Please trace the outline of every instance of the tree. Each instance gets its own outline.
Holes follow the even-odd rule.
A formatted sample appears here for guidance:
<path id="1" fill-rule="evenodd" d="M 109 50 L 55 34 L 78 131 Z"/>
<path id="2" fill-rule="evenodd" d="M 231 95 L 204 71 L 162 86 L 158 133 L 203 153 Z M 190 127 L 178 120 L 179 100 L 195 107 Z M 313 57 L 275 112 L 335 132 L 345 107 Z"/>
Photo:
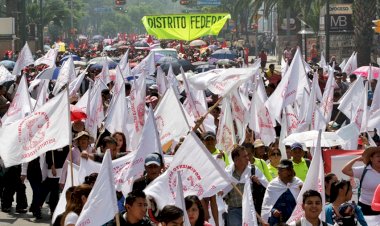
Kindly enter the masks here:
<path id="1" fill-rule="evenodd" d="M 358 61 L 358 66 L 369 65 L 370 61 L 370 57 L 373 40 L 372 20 L 376 19 L 376 0 L 354 0 L 353 9 L 353 18 L 355 37 L 354 35 L 355 44 L 355 48 L 358 53 L 357 57 Z"/>

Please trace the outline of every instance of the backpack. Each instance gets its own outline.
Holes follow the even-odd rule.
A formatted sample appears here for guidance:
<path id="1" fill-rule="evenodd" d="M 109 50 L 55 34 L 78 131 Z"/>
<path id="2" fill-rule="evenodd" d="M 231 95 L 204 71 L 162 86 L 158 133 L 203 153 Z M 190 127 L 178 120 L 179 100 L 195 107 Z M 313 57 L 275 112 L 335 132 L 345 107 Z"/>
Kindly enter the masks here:
<path id="1" fill-rule="evenodd" d="M 255 207 L 256 212 L 259 214 L 261 214 L 261 209 L 266 189 L 263 185 L 252 182 L 254 183 L 251 183 L 252 196 Z M 252 164 L 251 167 L 251 176 L 255 176 L 255 169 L 256 169 L 255 165 Z"/>

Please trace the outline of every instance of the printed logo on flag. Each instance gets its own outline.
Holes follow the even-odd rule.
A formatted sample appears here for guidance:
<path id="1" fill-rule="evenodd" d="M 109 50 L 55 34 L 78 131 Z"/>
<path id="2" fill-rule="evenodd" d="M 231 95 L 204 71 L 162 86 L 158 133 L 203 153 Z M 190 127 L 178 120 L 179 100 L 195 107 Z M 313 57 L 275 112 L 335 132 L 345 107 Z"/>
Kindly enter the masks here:
<path id="1" fill-rule="evenodd" d="M 18 139 L 22 146 L 25 151 L 31 150 L 31 152 L 25 153 L 23 155 L 23 159 L 32 155 L 44 146 L 55 142 L 55 138 L 50 139 L 45 141 L 45 135 L 47 130 L 50 126 L 49 116 L 44 112 L 35 112 L 31 116 L 26 118 L 19 124 L 18 129 Z"/>
<path id="2" fill-rule="evenodd" d="M 183 184 L 183 191 L 186 192 L 192 191 L 193 192 L 198 196 L 202 196 L 204 192 L 204 188 L 202 186 L 200 182 L 202 178 L 197 170 L 190 165 L 182 164 L 180 164 L 168 172 L 169 178 L 169 188 L 173 198 L 175 198 L 177 182 L 177 171 L 179 171 L 180 172 Z"/>
<path id="3" fill-rule="evenodd" d="M 221 143 L 224 144 L 225 147 L 229 147 L 233 146 L 233 142 L 230 138 L 232 137 L 232 133 L 230 129 L 227 125 L 224 125 L 223 127 L 222 138 Z"/>
<path id="4" fill-rule="evenodd" d="M 140 103 L 137 107 L 138 121 L 141 126 L 145 125 L 144 124 L 145 109 L 145 105 L 144 103 Z"/>

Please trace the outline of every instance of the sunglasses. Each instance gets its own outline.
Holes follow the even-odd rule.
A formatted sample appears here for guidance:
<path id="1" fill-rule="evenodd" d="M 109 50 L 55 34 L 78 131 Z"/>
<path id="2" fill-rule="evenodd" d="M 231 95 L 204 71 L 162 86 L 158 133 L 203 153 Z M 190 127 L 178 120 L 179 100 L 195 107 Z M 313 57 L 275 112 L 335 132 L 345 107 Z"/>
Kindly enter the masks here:
<path id="1" fill-rule="evenodd" d="M 277 152 L 275 152 L 270 155 L 272 156 L 281 156 L 281 153 Z"/>

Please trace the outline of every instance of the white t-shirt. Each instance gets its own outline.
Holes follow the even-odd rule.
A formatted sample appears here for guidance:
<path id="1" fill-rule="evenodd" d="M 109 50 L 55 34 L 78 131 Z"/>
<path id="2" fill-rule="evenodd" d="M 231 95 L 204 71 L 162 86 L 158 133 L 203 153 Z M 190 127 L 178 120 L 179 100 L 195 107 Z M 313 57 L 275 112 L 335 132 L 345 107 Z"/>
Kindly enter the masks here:
<path id="1" fill-rule="evenodd" d="M 79 217 L 75 212 L 69 212 L 66 217 L 64 222 L 64 226 L 71 224 L 74 224 L 75 225 Z"/>
<path id="2" fill-rule="evenodd" d="M 301 226 L 312 226 L 312 225 L 306 218 L 302 217 L 301 220 Z M 296 226 L 296 222 L 293 222 L 288 225 L 290 226 Z M 323 225 L 321 220 L 320 226 L 324 226 Z M 331 224 L 327 224 L 328 226 L 332 226 Z"/>
<path id="3" fill-rule="evenodd" d="M 359 201 L 367 205 L 371 205 L 375 190 L 380 183 L 380 173 L 375 170 L 370 165 L 366 168 L 368 169 L 363 179 L 361 187 L 361 192 L 360 196 Z M 360 180 L 364 170 L 365 166 L 360 166 L 358 167 L 353 167 L 353 173 L 354 177 Z"/>

